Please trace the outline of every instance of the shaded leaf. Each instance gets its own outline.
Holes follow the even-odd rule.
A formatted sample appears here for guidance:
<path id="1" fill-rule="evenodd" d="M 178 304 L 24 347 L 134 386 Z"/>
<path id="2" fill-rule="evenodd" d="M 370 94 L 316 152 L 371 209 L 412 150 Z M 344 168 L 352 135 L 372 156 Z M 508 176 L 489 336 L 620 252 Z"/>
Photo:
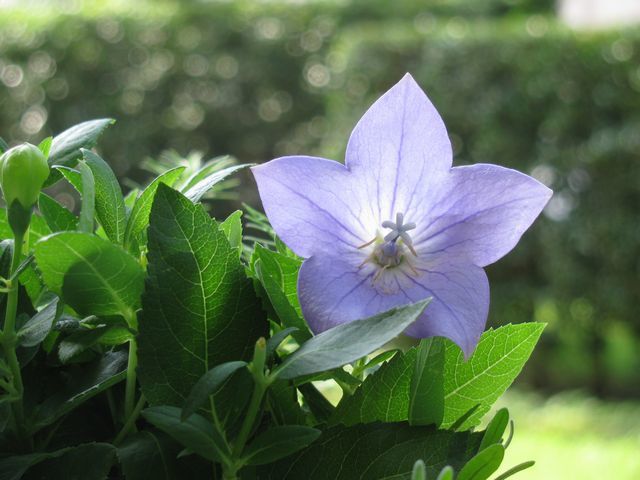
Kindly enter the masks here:
<path id="1" fill-rule="evenodd" d="M 44 281 L 49 289 L 62 297 L 64 301 L 82 315 L 122 315 L 127 319 L 132 318 L 140 303 L 140 296 L 143 289 L 144 273 L 141 267 L 133 257 L 117 245 L 91 234 L 79 232 L 60 232 L 47 237 L 38 242 L 35 248 L 35 256 Z"/>
<path id="2" fill-rule="evenodd" d="M 38 203 L 39 209 L 42 215 L 52 232 L 76 230 L 78 225 L 78 219 L 75 215 L 62 205 L 52 198 L 41 192 Z"/>
<path id="3" fill-rule="evenodd" d="M 444 414 L 444 381 L 445 341 L 441 336 L 422 340 L 417 350 L 415 367 L 411 379 L 411 385 L 409 397 L 408 420 L 411 425 L 441 425 Z"/>
<path id="4" fill-rule="evenodd" d="M 95 181 L 95 210 L 96 216 L 100 224 L 103 228 L 108 238 L 115 243 L 122 243 L 126 224 L 126 215 L 123 195 L 115 175 L 108 164 L 98 155 L 89 150 L 83 149 L 81 150 L 84 160 L 91 170 Z"/>
<path id="5" fill-rule="evenodd" d="M 174 480 L 180 477 L 176 459 L 180 449 L 166 434 L 155 431 L 144 430 L 136 433 L 126 439 L 122 445 L 118 448 L 117 453 L 126 480 Z"/>
<path id="6" fill-rule="evenodd" d="M 393 309 L 366 319 L 340 325 L 326 331 L 310 339 L 284 361 L 276 370 L 280 378 L 287 379 L 333 369 L 354 361 L 369 354 L 397 336 L 416 320 L 426 307 L 430 300 L 425 300 L 413 304 Z"/>
<path id="7" fill-rule="evenodd" d="M 51 330 L 60 312 L 58 299 L 56 299 L 37 313 L 21 327 L 17 333 L 20 345 L 24 347 L 32 347 L 41 343 Z"/>
<path id="8" fill-rule="evenodd" d="M 201 205 L 195 205 L 179 193 L 162 184 L 157 191 L 150 218 L 149 232 L 148 277 L 144 296 L 139 333 L 139 376 L 143 391 L 151 404 L 182 405 L 188 394 L 201 376 L 220 363 L 246 358 L 250 355 L 257 339 L 266 334 L 267 324 L 259 302 L 235 250 L 231 248 L 224 234 L 207 214 Z"/>
<path id="9" fill-rule="evenodd" d="M 242 457 L 244 463 L 248 465 L 262 465 L 273 462 L 292 454 L 304 448 L 320 437 L 321 431 L 314 428 L 297 425 L 273 426 L 259 435 L 247 446 Z"/>
<path id="10" fill-rule="evenodd" d="M 260 478 L 284 480 L 304 478 L 308 480 L 330 480 L 409 479 L 416 459 L 421 459 L 425 462 L 427 477 L 435 477 L 446 464 L 459 467 L 466 463 L 474 454 L 480 441 L 480 435 L 467 432 L 451 432 L 420 426 L 412 427 L 405 423 L 359 425 L 350 427 L 334 427 L 324 431 L 320 438 L 304 450 L 265 468 L 264 473 Z"/>

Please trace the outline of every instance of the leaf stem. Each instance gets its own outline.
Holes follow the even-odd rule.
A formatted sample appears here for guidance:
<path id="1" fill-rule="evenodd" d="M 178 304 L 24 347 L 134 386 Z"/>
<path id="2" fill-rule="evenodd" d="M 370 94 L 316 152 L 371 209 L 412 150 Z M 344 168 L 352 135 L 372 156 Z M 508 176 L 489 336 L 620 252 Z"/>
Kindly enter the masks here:
<path id="1" fill-rule="evenodd" d="M 124 418 L 128 419 L 133 415 L 134 408 L 137 378 L 136 374 L 137 362 L 137 342 L 133 337 L 129 343 L 129 349 L 128 362 L 126 374 L 125 401 L 124 404 Z"/>
<path id="2" fill-rule="evenodd" d="M 114 445 L 118 445 L 124 440 L 131 429 L 134 425 L 139 416 L 142 409 L 146 403 L 146 398 L 142 395 L 141 395 L 131 414 L 127 419 L 123 427 L 117 435 L 113 442 Z"/>
<path id="3" fill-rule="evenodd" d="M 17 358 L 16 351 L 18 340 L 15 330 L 18 299 L 19 282 L 17 278 L 9 282 L 4 326 L 2 332 L 2 346 L 5 354 L 7 365 L 11 373 L 12 381 L 16 396 L 11 405 L 16 427 L 16 433 L 22 437 L 24 433 L 24 415 L 22 399 L 24 390 L 19 362 Z M 12 258 L 9 278 L 18 269 L 21 260 L 24 234 L 15 234 Z"/>

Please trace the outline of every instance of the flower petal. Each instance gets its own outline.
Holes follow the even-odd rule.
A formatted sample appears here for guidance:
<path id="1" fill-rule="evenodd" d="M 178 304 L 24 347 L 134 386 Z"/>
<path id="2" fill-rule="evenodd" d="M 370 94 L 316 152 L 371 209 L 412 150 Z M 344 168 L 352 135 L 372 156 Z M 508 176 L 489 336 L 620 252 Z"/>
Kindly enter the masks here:
<path id="1" fill-rule="evenodd" d="M 303 156 L 290 156 L 276 159 L 251 169 L 256 180 L 265 212 L 278 236 L 298 255 L 304 257 L 325 253 L 333 254 L 346 248 L 356 252 L 358 246 L 368 241 L 375 228 L 365 224 L 366 216 L 361 215 L 360 192 L 349 178 L 349 171 L 340 163 L 320 158 Z"/>
<path id="2" fill-rule="evenodd" d="M 433 105 L 411 76 L 407 75 L 374 103 L 357 124 L 350 138 L 346 153 L 346 165 L 354 173 L 355 179 L 370 196 L 369 202 L 372 213 L 379 222 L 393 219 L 398 212 L 406 213 L 416 192 L 426 189 L 450 169 L 452 160 L 451 144 L 443 121 Z"/>
<path id="3" fill-rule="evenodd" d="M 407 329 L 406 334 L 419 338 L 442 336 L 448 338 L 461 347 L 466 357 L 470 356 L 477 344 L 486 324 L 490 300 L 488 279 L 483 269 L 475 265 L 455 262 L 440 257 L 435 261 L 424 261 L 416 269 L 424 275 L 417 278 L 407 277 L 413 286 L 402 288 L 410 300 L 433 297 L 424 314 L 418 321 Z"/>
<path id="4" fill-rule="evenodd" d="M 420 277 L 402 275 L 391 279 L 397 278 L 395 292 L 381 292 L 376 288 L 388 283 L 390 279 L 380 280 L 374 285 L 372 281 L 375 270 L 358 269 L 340 258 L 326 258 L 312 257 L 304 262 L 299 273 L 298 292 L 303 314 L 312 331 L 319 333 L 340 324 L 368 317 L 389 309 L 433 297 L 425 312 L 416 323 L 409 328 L 406 333 L 419 338 L 435 336 L 443 336 L 449 338 L 461 347 L 467 356 L 473 351 L 486 323 L 489 303 L 489 290 L 488 281 L 483 269 L 471 264 L 463 265 L 440 260 L 436 257 L 420 263 Z"/>
<path id="5" fill-rule="evenodd" d="M 425 212 L 426 218 L 416 220 L 420 231 L 414 235 L 414 246 L 420 252 L 443 255 L 450 258 L 460 257 L 468 259 L 477 265 L 483 267 L 496 261 L 513 249 L 521 237 L 540 213 L 552 195 L 551 190 L 533 178 L 517 171 L 489 164 L 476 164 L 476 165 L 452 168 L 446 187 L 439 201 L 432 203 L 430 211 Z"/>

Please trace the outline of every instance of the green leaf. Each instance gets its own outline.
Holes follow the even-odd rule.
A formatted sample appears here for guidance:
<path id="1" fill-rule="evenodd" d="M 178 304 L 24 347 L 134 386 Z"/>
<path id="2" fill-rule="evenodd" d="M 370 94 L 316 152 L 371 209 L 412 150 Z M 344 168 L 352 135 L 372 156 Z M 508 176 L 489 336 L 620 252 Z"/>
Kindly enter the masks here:
<path id="1" fill-rule="evenodd" d="M 393 479 L 410 477 L 416 458 L 425 461 L 427 477 L 435 477 L 446 464 L 458 467 L 465 463 L 474 455 L 481 437 L 476 433 L 443 431 L 430 427 L 418 426 L 412 427 L 405 423 L 363 424 L 351 427 L 334 427 L 324 431 L 320 438 L 304 450 L 265 468 L 263 474 L 258 478 L 285 480 L 293 479 L 320 480 Z"/>
<path id="2" fill-rule="evenodd" d="M 82 201 L 78 225 L 78 230 L 82 232 L 93 233 L 94 229 L 95 205 L 95 181 L 93 173 L 89 166 L 84 161 L 80 161 L 77 165 L 78 170 L 80 174 L 82 188 L 78 191 L 81 193 Z"/>
<path id="3" fill-rule="evenodd" d="M 409 398 L 408 419 L 411 425 L 440 425 L 444 415 L 444 383 L 443 370 L 445 358 L 445 343 L 443 337 L 428 338 L 421 341 L 417 351 L 415 368 L 411 380 L 411 386 Z"/>
<path id="4" fill-rule="evenodd" d="M 460 471 L 456 480 L 485 480 L 500 467 L 504 456 L 504 447 L 499 444 L 493 444 L 480 452 L 471 459 Z"/>
<path id="5" fill-rule="evenodd" d="M 326 423 L 332 416 L 334 414 L 335 408 L 319 390 L 311 383 L 306 383 L 298 387 L 299 390 L 303 395 L 306 404 L 318 423 Z"/>
<path id="6" fill-rule="evenodd" d="M 257 244 L 254 251 L 255 258 L 261 260 L 263 272 L 268 274 L 276 283 L 286 297 L 289 303 L 294 309 L 298 316 L 302 319 L 302 313 L 297 294 L 297 283 L 299 271 L 302 264 L 302 259 L 291 257 L 265 248 Z M 303 322 L 307 331 L 306 324 Z"/>
<path id="7" fill-rule="evenodd" d="M 519 472 L 529 468 L 535 465 L 535 461 L 528 461 L 517 465 L 506 471 L 493 480 L 505 480 Z"/>
<path id="8" fill-rule="evenodd" d="M 70 211 L 55 200 L 44 193 L 41 193 L 38 201 L 39 210 L 52 232 L 76 230 L 78 225 L 78 218 Z"/>
<path id="9" fill-rule="evenodd" d="M 214 393 L 222 386 L 226 379 L 239 369 L 245 367 L 248 363 L 241 361 L 233 361 L 220 364 L 210 370 L 201 377 L 192 389 L 184 404 L 182 411 L 181 419 L 184 420 L 194 413 L 208 401 L 210 396 Z"/>
<path id="10" fill-rule="evenodd" d="M 186 167 L 178 167 L 167 171 L 155 179 L 147 186 L 136 200 L 129 216 L 126 227 L 124 238 L 124 242 L 125 248 L 131 248 L 136 255 L 140 247 L 146 243 L 142 236 L 148 226 L 151 209 L 154 198 L 159 185 L 164 184 L 171 186 L 177 182 Z"/>
<path id="11" fill-rule="evenodd" d="M 182 406 L 186 397 L 201 376 L 220 363 L 249 357 L 258 338 L 266 335 L 267 323 L 251 281 L 246 276 L 244 267 L 223 233 L 200 205 L 195 205 L 179 193 L 162 184 L 157 190 L 150 218 L 149 230 L 148 277 L 144 296 L 139 333 L 139 376 L 143 391 L 150 403 Z"/>
<path id="12" fill-rule="evenodd" d="M 115 243 L 121 244 L 123 240 L 126 226 L 126 215 L 123 195 L 115 175 L 107 163 L 101 157 L 89 150 L 81 149 L 84 160 L 91 170 L 95 181 L 95 213 L 108 238 Z"/>
<path id="13" fill-rule="evenodd" d="M 284 361 L 276 370 L 280 378 L 288 379 L 333 369 L 354 361 L 372 352 L 397 336 L 415 321 L 429 303 L 430 299 L 387 311 L 364 320 L 356 321 L 334 327 L 310 339 Z"/>
<path id="14" fill-rule="evenodd" d="M 115 453 L 115 449 L 112 445 L 104 443 L 91 443 L 61 449 L 54 452 L 29 454 L 4 458 L 0 460 L 0 480 L 20 480 L 28 470 L 30 478 L 36 478 L 40 480 L 58 480 L 63 478 L 67 480 L 104 480 L 107 476 L 112 465 Z"/>
<path id="15" fill-rule="evenodd" d="M 275 312 L 283 326 L 289 328 L 294 328 L 297 330 L 291 334 L 298 342 L 302 344 L 312 336 L 306 323 L 296 311 L 284 292 L 282 283 L 278 282 L 270 273 L 267 273 L 262 259 L 258 258 L 254 264 L 254 270 L 258 279 L 262 285 Z M 260 248 L 257 245 L 256 252 Z"/>
<path id="16" fill-rule="evenodd" d="M 39 143 L 38 147 L 43 154 L 46 159 L 49 155 L 51 149 L 53 138 L 54 137 L 49 136 L 44 139 Z"/>
<path id="17" fill-rule="evenodd" d="M 466 362 L 461 350 L 450 341 L 445 348 L 445 412 L 442 427 L 447 428 L 454 424 L 459 418 L 476 405 L 480 405 L 458 428 L 467 429 L 477 425 L 493 404 L 506 390 L 520 372 L 530 355 L 544 328 L 544 323 L 525 323 L 514 325 L 507 325 L 494 330 L 489 330 L 483 334 L 473 355 Z"/>
<path id="18" fill-rule="evenodd" d="M 266 349 L 267 357 L 271 357 L 280 344 L 289 336 L 298 330 L 294 327 L 290 327 L 280 331 L 276 333 L 271 337 L 267 340 L 267 344 Z"/>
<path id="19" fill-rule="evenodd" d="M 320 436 L 321 431 L 314 428 L 298 425 L 287 425 L 283 426 L 276 426 L 257 436 L 247 447 L 242 456 L 242 462 L 248 465 L 262 465 L 273 462 L 292 454 L 304 448 L 316 440 Z"/>
<path id="20" fill-rule="evenodd" d="M 232 174 L 239 170 L 252 166 L 253 164 L 243 164 L 239 165 L 235 165 L 215 172 L 199 181 L 199 182 L 187 189 L 184 193 L 185 197 L 195 203 L 200 201 L 201 198 L 212 188 L 218 183 L 224 180 Z"/>
<path id="21" fill-rule="evenodd" d="M 43 236 L 49 235 L 51 231 L 43 218 L 37 215 L 32 215 L 29 227 L 29 237 L 30 245 L 32 245 Z M 13 234 L 8 222 L 6 209 L 0 209 L 0 240 L 13 239 Z"/>
<path id="22" fill-rule="evenodd" d="M 120 247 L 92 234 L 77 232 L 61 232 L 49 236 L 38 242 L 35 248 L 36 260 L 44 281 L 50 290 L 62 297 L 64 301 L 82 315 L 122 315 L 128 320 L 134 317 L 134 313 L 140 304 L 140 296 L 143 289 L 144 273 L 137 261 Z"/>
<path id="23" fill-rule="evenodd" d="M 17 334 L 18 336 L 20 345 L 24 347 L 32 347 L 37 345 L 43 341 L 50 331 L 60 312 L 58 299 L 56 299 L 37 313 L 21 327 Z"/>
<path id="24" fill-rule="evenodd" d="M 298 400 L 298 391 L 286 381 L 275 381 L 270 387 L 267 392 L 266 407 L 271 413 L 275 423 L 279 425 L 303 425 L 307 423 L 307 417 Z"/>
<path id="25" fill-rule="evenodd" d="M 237 254 L 242 255 L 242 224 L 241 219 L 243 212 L 238 210 L 228 216 L 224 221 L 219 224 L 220 228 L 225 234 L 232 248 L 237 248 L 239 252 Z"/>
<path id="26" fill-rule="evenodd" d="M 34 432 L 43 427 L 49 425 L 84 402 L 119 382 L 125 378 L 127 359 L 126 352 L 119 351 L 115 352 L 107 352 L 97 361 L 85 366 L 73 368 L 73 376 L 68 384 L 49 397 L 41 404 L 35 407 L 31 429 Z"/>
<path id="27" fill-rule="evenodd" d="M 116 121 L 112 119 L 99 119 L 84 122 L 74 126 L 54 137 L 49 154 L 48 161 L 49 165 L 56 165 L 73 166 L 73 162 L 82 156 L 80 148 L 92 148 L 96 143 L 98 138 L 107 127 Z"/>
<path id="28" fill-rule="evenodd" d="M 181 411 L 178 407 L 164 406 L 158 406 L 144 409 L 142 414 L 145 419 L 157 428 L 166 433 L 195 453 L 207 459 L 218 462 L 226 461 L 230 453 L 223 440 L 213 428 L 210 422 L 196 413 L 183 422 L 180 418 Z"/>
<path id="29" fill-rule="evenodd" d="M 352 396 L 343 397 L 337 408 L 331 421 L 332 424 L 341 423 L 348 426 L 360 423 L 369 423 L 377 421 L 390 422 L 403 421 L 407 419 L 409 406 L 411 380 L 416 363 L 417 353 L 416 349 L 412 349 L 403 354 L 399 351 L 389 362 L 384 364 L 374 373 L 368 376 L 363 383 Z"/>
<path id="30" fill-rule="evenodd" d="M 482 450 L 493 444 L 497 444 L 502 442 L 502 438 L 509 422 L 509 413 L 506 408 L 502 408 L 497 411 L 485 430 L 483 438 L 479 449 Z"/>
<path id="31" fill-rule="evenodd" d="M 9 149 L 9 145 L 6 142 L 1 136 L 0 139 L 0 154 L 3 153 Z"/>
<path id="32" fill-rule="evenodd" d="M 166 434 L 155 431 L 143 430 L 131 436 L 118 448 L 117 455 L 126 480 L 174 480 L 180 478 L 180 474 L 176 460 L 179 450 L 176 445 Z"/>

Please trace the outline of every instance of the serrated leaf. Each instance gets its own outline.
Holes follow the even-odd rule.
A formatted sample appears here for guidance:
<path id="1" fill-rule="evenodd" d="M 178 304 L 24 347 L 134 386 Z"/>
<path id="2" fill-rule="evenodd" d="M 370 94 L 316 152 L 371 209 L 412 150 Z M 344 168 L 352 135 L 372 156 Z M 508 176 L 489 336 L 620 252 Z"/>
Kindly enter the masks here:
<path id="1" fill-rule="evenodd" d="M 242 224 L 241 219 L 243 212 L 238 210 L 228 216 L 224 221 L 220 223 L 220 228 L 225 234 L 232 248 L 237 248 L 240 256 L 242 253 Z"/>
<path id="2" fill-rule="evenodd" d="M 504 447 L 499 444 L 493 444 L 475 455 L 470 461 L 466 463 L 457 476 L 457 480 L 487 480 L 491 474 L 495 472 L 500 466 L 504 457 Z"/>
<path id="3" fill-rule="evenodd" d="M 128 320 L 134 317 L 134 313 L 140 304 L 140 296 L 143 289 L 144 272 L 136 260 L 120 247 L 94 235 L 80 232 L 61 232 L 46 237 L 38 242 L 35 248 L 35 257 L 43 279 L 48 288 L 60 296 L 66 303 L 83 316 L 96 315 L 122 315 Z"/>
<path id="4" fill-rule="evenodd" d="M 298 425 L 285 425 L 272 427 L 257 436 L 246 448 L 242 456 L 242 462 L 247 465 L 262 465 L 273 462 L 292 454 L 304 448 L 316 440 L 320 436 L 321 431 L 314 428 Z"/>
<path id="5" fill-rule="evenodd" d="M 415 368 L 411 377 L 411 385 L 409 397 L 408 420 L 411 425 L 440 425 L 444 415 L 444 380 L 443 371 L 445 359 L 445 343 L 443 338 L 437 337 L 422 340 L 417 348 Z"/>
<path id="6" fill-rule="evenodd" d="M 509 413 L 505 407 L 497 411 L 493 418 L 486 427 L 480 447 L 480 451 L 493 444 L 501 443 L 504 433 L 509 422 Z"/>
<path id="7" fill-rule="evenodd" d="M 49 165 L 59 165 L 72 166 L 74 161 L 82 156 L 80 148 L 92 148 L 96 143 L 98 138 L 107 127 L 116 122 L 112 119 L 98 119 L 81 123 L 70 128 L 59 134 L 53 138 L 48 160 Z"/>
<path id="8" fill-rule="evenodd" d="M 251 281 L 246 277 L 244 267 L 223 233 L 200 205 L 195 205 L 178 192 L 164 185 L 159 185 L 151 212 L 149 229 L 148 278 L 144 294 L 139 333 L 139 376 L 143 391 L 151 404 L 182 405 L 188 393 L 202 375 L 220 363 L 249 357 L 257 339 L 266 334 L 267 323 Z"/>
<path id="9" fill-rule="evenodd" d="M 126 351 L 106 352 L 103 357 L 91 364 L 73 369 L 74 374 L 69 384 L 63 387 L 35 408 L 31 427 L 33 432 L 52 423 L 84 402 L 101 392 L 111 387 L 125 378 L 127 359 Z"/>
<path id="10" fill-rule="evenodd" d="M 124 240 L 125 248 L 129 248 L 133 250 L 134 254 L 138 254 L 141 244 L 147 243 L 141 238 L 148 226 L 151 209 L 154 197 L 159 185 L 163 184 L 171 186 L 177 182 L 186 167 L 178 167 L 167 171 L 152 181 L 142 192 L 135 201 L 128 219 L 125 231 Z"/>
<path id="11" fill-rule="evenodd" d="M 288 379 L 333 369 L 352 362 L 369 354 L 397 336 L 415 321 L 429 303 L 430 299 L 387 311 L 369 318 L 339 325 L 311 338 L 292 354 L 275 370 L 280 378 Z"/>
<path id="12" fill-rule="evenodd" d="M 100 224 L 103 228 L 108 238 L 115 243 L 121 244 L 123 240 L 126 226 L 126 215 L 123 195 L 115 175 L 109 166 L 100 156 L 89 150 L 81 149 L 84 160 L 91 170 L 95 181 L 95 210 L 96 216 Z"/>
<path id="13" fill-rule="evenodd" d="M 182 420 L 186 419 L 209 400 L 210 396 L 217 391 L 230 376 L 239 369 L 245 367 L 248 363 L 241 361 L 233 361 L 220 364 L 205 373 L 195 384 L 186 400 L 182 409 Z"/>
<path id="14" fill-rule="evenodd" d="M 75 215 L 62 205 L 52 198 L 42 192 L 39 197 L 38 206 L 42 215 L 52 232 L 67 231 L 76 230 L 78 225 L 78 219 Z"/>
<path id="15" fill-rule="evenodd" d="M 416 459 L 422 459 L 425 463 L 428 477 L 435 477 L 445 465 L 452 465 L 457 468 L 465 463 L 474 455 L 481 437 L 476 433 L 443 431 L 430 427 L 412 427 L 405 423 L 363 424 L 351 427 L 334 427 L 324 431 L 319 439 L 302 451 L 265 468 L 263 474 L 258 478 L 285 480 L 290 480 L 303 478 L 307 480 L 366 480 L 370 479 L 387 480 L 404 478 L 409 479 Z"/>
<path id="16" fill-rule="evenodd" d="M 195 453 L 205 458 L 213 461 L 222 462 L 228 458 L 230 453 L 219 434 L 214 430 L 210 422 L 196 413 L 183 422 L 180 418 L 181 409 L 175 407 L 167 406 L 157 406 L 143 410 L 142 415 L 150 423 L 170 436 Z"/>
<path id="17" fill-rule="evenodd" d="M 514 325 L 507 325 L 494 330 L 489 330 L 483 334 L 475 351 L 469 360 L 465 361 L 462 351 L 451 342 L 448 343 L 445 352 L 445 412 L 442 427 L 447 428 L 454 424 L 459 418 L 476 405 L 480 405 L 458 428 L 467 429 L 478 424 L 496 400 L 503 394 L 519 373 L 533 350 L 544 328 L 544 324 L 536 323 L 525 323 Z"/>
<path id="18" fill-rule="evenodd" d="M 37 345 L 43 341 L 50 331 L 60 312 L 58 306 L 60 302 L 56 299 L 37 313 L 21 327 L 17 334 L 19 339 L 19 344 L 24 347 L 32 347 Z"/>
<path id="19" fill-rule="evenodd" d="M 403 421 L 407 419 L 410 399 L 410 390 L 411 378 L 415 369 L 417 354 L 416 349 L 411 349 L 404 354 L 399 352 L 387 363 L 382 365 L 376 372 L 368 376 L 363 383 L 352 396 L 344 397 L 338 406 L 331 420 L 332 424 L 340 423 L 349 426 L 359 423 L 369 423 L 378 421 L 389 422 Z"/>
<path id="20" fill-rule="evenodd" d="M 211 174 L 199 181 L 184 192 L 185 197 L 195 203 L 199 202 L 206 193 L 218 183 L 224 180 L 232 174 L 242 169 L 252 166 L 253 164 L 243 164 L 239 165 L 235 165 L 215 172 Z"/>

